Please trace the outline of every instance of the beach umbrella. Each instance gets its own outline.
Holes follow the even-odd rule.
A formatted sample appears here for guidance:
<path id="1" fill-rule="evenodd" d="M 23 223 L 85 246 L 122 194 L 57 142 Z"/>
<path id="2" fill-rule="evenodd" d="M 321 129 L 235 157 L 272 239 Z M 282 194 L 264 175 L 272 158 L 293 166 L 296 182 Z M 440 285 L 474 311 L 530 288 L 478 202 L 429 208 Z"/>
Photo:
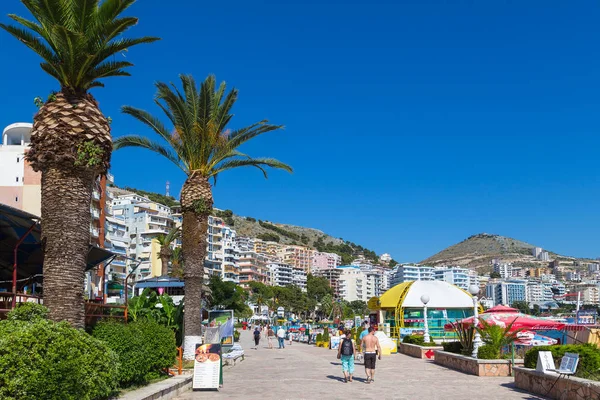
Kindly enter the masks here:
<path id="1" fill-rule="evenodd" d="M 503 305 L 497 305 L 485 311 L 484 314 L 491 313 L 499 312 L 506 313 L 519 313 L 518 309 Z"/>
<path id="2" fill-rule="evenodd" d="M 565 323 L 536 317 L 518 312 L 492 312 L 490 313 L 484 313 L 479 316 L 480 321 L 484 320 L 487 324 L 505 327 L 513 323 L 511 331 L 520 330 L 559 330 L 565 328 Z M 473 324 L 473 317 L 469 317 L 455 322 L 457 324 L 468 326 Z M 443 326 L 447 330 L 453 330 L 453 325 L 449 323 Z M 481 322 L 479 327 L 482 327 Z"/>

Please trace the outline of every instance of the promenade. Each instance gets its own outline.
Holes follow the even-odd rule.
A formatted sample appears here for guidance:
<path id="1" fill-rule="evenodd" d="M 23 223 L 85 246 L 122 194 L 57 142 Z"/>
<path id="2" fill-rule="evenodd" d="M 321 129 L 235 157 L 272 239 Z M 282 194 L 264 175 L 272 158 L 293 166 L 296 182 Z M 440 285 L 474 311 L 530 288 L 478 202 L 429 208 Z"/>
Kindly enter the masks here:
<path id="1" fill-rule="evenodd" d="M 480 378 L 444 368 L 429 362 L 399 354 L 384 357 L 377 364 L 375 383 L 366 384 L 363 364 L 356 364 L 355 381 L 351 383 L 343 383 L 341 367 L 335 351 L 319 348 L 296 342 L 282 350 L 266 348 L 266 340 L 262 340 L 258 350 L 252 349 L 251 334 L 247 331 L 242 331 L 241 341 L 246 353 L 245 360 L 233 367 L 224 367 L 224 386 L 217 392 L 188 392 L 176 399 L 182 400 L 213 399 L 244 399 L 248 400 L 287 399 L 379 399 L 409 400 L 416 399 L 446 400 L 489 399 L 542 399 L 513 387 L 513 378 Z"/>

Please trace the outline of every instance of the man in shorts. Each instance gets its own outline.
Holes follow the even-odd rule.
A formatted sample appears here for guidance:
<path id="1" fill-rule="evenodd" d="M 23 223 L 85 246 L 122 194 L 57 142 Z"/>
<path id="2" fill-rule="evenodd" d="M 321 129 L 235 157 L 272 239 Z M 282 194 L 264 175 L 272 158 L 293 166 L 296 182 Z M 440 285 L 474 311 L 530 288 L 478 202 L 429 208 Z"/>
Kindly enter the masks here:
<path id="1" fill-rule="evenodd" d="M 362 339 L 361 344 L 361 348 L 364 352 L 364 360 L 365 370 L 367 377 L 367 384 L 374 382 L 375 367 L 377 355 L 381 361 L 381 348 L 378 339 L 375 335 L 375 331 L 373 327 L 368 327 L 368 334 Z"/>

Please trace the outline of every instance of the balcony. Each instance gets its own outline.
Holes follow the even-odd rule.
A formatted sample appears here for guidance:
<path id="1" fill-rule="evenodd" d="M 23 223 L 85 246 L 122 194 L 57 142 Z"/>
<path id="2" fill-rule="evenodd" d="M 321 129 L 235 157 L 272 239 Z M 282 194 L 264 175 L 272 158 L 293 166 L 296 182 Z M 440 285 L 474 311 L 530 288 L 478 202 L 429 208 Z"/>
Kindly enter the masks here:
<path id="1" fill-rule="evenodd" d="M 98 219 L 100 218 L 100 214 L 99 210 L 95 208 L 91 208 L 91 215 L 93 219 Z"/>
<path id="2" fill-rule="evenodd" d="M 98 190 L 94 189 L 92 194 L 92 198 L 95 200 L 100 200 L 100 192 Z"/>
<path id="3" fill-rule="evenodd" d="M 97 238 L 99 237 L 99 231 L 98 229 L 94 227 L 90 227 L 90 232 L 92 237 Z"/>
<path id="4" fill-rule="evenodd" d="M 114 175 L 108 172 L 106 174 L 106 179 L 107 183 L 114 183 Z"/>

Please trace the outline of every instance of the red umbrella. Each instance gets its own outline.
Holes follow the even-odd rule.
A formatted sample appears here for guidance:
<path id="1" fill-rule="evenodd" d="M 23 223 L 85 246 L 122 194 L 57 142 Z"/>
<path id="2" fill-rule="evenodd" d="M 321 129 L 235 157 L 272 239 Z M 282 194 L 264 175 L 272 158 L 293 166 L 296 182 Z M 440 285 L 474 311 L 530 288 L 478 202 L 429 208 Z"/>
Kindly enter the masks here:
<path id="1" fill-rule="evenodd" d="M 484 313 L 479 316 L 479 321 L 483 320 L 492 325 L 497 325 L 505 327 L 512 323 L 513 323 L 511 330 L 523 329 L 532 330 L 559 330 L 565 327 L 564 323 L 556 321 L 544 319 L 517 312 L 492 312 L 490 313 Z M 458 321 L 455 323 L 466 325 L 473 325 L 473 317 L 469 317 Z M 452 324 L 447 324 L 443 327 L 447 330 L 453 330 Z M 479 327 L 483 326 L 480 322 Z"/>
<path id="2" fill-rule="evenodd" d="M 304 327 L 302 327 L 298 330 L 302 331 L 306 331 L 306 328 Z"/>
<path id="3" fill-rule="evenodd" d="M 518 313 L 519 311 L 518 309 L 503 305 L 497 305 L 485 311 L 484 313 L 504 312 L 505 313 Z"/>

